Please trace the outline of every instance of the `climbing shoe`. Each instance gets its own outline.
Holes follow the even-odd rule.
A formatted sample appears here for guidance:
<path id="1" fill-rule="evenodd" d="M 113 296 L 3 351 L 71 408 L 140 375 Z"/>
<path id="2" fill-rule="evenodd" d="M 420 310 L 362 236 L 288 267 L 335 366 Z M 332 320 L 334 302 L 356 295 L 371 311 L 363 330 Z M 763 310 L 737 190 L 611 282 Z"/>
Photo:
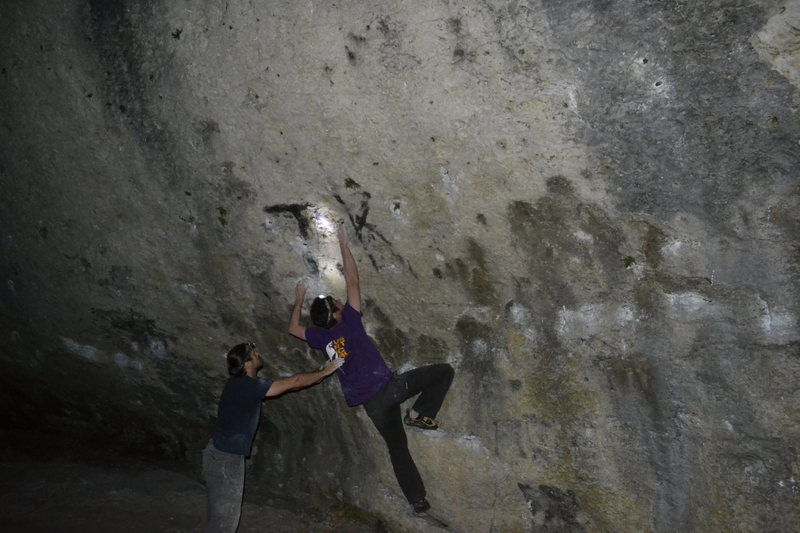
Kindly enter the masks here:
<path id="1" fill-rule="evenodd" d="M 430 512 L 431 506 L 424 498 L 416 502 L 412 503 L 413 517 L 429 524 L 430 525 L 443 530 L 449 530 L 449 526 L 445 521 Z"/>
<path id="2" fill-rule="evenodd" d="M 433 430 L 438 429 L 439 425 L 435 420 L 426 416 L 420 414 L 415 418 L 410 418 L 410 410 L 407 410 L 404 419 L 404 423 L 407 425 L 427 430 Z"/>
<path id="3" fill-rule="evenodd" d="M 418 514 L 428 511 L 431 507 L 428 501 L 424 498 L 412 503 L 413 511 Z"/>

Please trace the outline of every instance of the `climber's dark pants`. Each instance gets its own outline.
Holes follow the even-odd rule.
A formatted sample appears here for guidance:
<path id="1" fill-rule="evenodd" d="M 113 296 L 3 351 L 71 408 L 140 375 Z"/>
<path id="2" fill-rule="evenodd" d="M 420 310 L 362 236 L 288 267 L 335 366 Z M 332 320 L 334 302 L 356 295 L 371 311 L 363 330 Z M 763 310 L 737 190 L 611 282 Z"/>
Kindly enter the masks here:
<path id="1" fill-rule="evenodd" d="M 416 466 L 409 452 L 400 406 L 402 402 L 418 394 L 420 395 L 413 405 L 413 410 L 427 417 L 435 418 L 450 387 L 455 372 L 449 364 L 444 363 L 417 368 L 401 374 L 394 374 L 389 383 L 362 405 L 385 441 L 389 451 L 394 471 L 400 487 L 409 503 L 416 502 L 426 497 L 425 488 Z"/>

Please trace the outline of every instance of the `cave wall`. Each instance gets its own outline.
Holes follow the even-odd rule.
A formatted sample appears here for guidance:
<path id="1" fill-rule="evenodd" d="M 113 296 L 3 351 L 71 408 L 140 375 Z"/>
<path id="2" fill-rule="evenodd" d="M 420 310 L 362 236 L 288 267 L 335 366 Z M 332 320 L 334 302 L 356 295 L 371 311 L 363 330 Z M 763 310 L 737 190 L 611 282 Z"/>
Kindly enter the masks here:
<path id="1" fill-rule="evenodd" d="M 225 378 L 222 355 L 233 343 L 252 339 L 267 357 L 264 376 L 282 376 L 316 367 L 320 357 L 285 333 L 296 281 L 302 278 L 317 292 L 344 294 L 332 225 L 345 222 L 360 269 L 367 330 L 395 370 L 447 360 L 458 372 L 441 414 L 442 431 L 408 435 L 432 501 L 459 531 L 789 531 L 800 521 L 798 263 L 800 1 L 627 1 L 223 2 L 95 1 L 80 3 L 7 1 L 0 8 L 0 222 L 0 381 L 6 445 L 72 453 L 111 449 L 197 465 Z M 347 409 L 334 379 L 316 388 L 267 403 L 251 466 L 250 482 L 272 497 L 311 502 L 339 501 L 381 514 L 402 527 L 411 527 L 382 442 L 361 409 Z"/>

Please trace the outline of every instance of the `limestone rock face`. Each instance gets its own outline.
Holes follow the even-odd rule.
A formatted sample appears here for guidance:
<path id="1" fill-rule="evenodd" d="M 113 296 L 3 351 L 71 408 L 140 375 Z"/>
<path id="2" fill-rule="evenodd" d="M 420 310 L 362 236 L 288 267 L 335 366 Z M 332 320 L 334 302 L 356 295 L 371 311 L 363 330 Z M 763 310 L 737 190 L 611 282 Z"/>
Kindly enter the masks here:
<path id="1" fill-rule="evenodd" d="M 457 531 L 671 532 L 676 531 L 791 531 L 800 520 L 800 375 L 799 54 L 800 2 L 712 0 L 707 2 L 606 1 L 230 2 L 5 1 L 0 9 L 0 282 L 0 384 L 5 433 L 16 445 L 153 454 L 196 465 L 209 434 L 225 375 L 222 355 L 235 343 L 254 340 L 266 357 L 266 378 L 315 369 L 322 358 L 285 332 L 297 281 L 344 298 L 334 227 L 344 222 L 360 269 L 366 329 L 395 371 L 446 360 L 456 368 L 456 379 L 440 415 L 442 430 L 407 435 L 433 504 Z M 378 513 L 401 529 L 414 530 L 383 444 L 362 409 L 348 409 L 334 378 L 313 389 L 266 403 L 249 479 L 264 494 L 323 506 L 332 500 Z"/>

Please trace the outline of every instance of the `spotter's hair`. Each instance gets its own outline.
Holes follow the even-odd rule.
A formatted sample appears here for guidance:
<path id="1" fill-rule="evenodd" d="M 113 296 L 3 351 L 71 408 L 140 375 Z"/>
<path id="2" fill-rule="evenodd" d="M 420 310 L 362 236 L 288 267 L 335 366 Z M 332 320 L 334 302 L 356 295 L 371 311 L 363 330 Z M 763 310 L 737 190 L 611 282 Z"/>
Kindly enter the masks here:
<path id="1" fill-rule="evenodd" d="M 245 375 L 245 370 L 244 366 L 246 362 L 250 360 L 251 355 L 256 346 L 252 343 L 240 343 L 235 346 L 228 352 L 226 357 L 229 375 L 236 377 Z"/>

